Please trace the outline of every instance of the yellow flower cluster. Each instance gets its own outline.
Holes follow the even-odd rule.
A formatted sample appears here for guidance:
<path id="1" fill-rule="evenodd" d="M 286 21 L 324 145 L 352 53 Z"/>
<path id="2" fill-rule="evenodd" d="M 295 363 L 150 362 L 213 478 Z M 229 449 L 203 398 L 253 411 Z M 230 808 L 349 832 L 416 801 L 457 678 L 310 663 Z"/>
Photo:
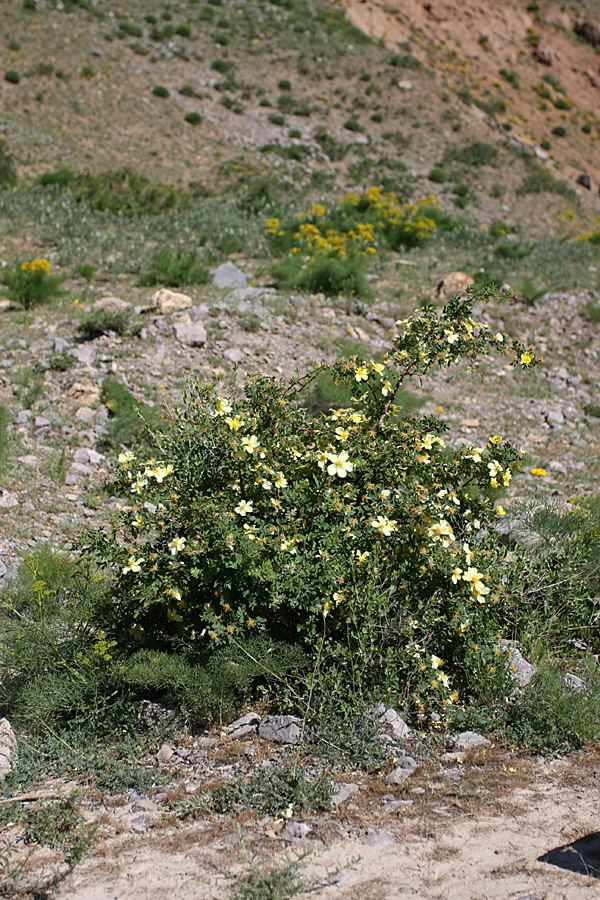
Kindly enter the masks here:
<path id="1" fill-rule="evenodd" d="M 23 271 L 27 271 L 33 273 L 37 271 L 41 271 L 48 275 L 50 274 L 51 268 L 50 263 L 46 259 L 42 258 L 23 262 L 19 268 Z"/>
<path id="2" fill-rule="evenodd" d="M 345 194 L 341 199 L 342 205 L 355 207 L 364 206 L 368 212 L 378 214 L 378 225 L 381 230 L 402 226 L 405 233 L 415 237 L 420 241 L 427 239 L 434 231 L 436 227 L 435 221 L 423 211 L 437 204 L 436 198 L 432 195 L 418 199 L 410 203 L 400 203 L 397 196 L 392 192 L 385 193 L 378 187 L 372 186 L 363 195 L 353 192 Z"/>
<path id="3" fill-rule="evenodd" d="M 313 223 L 304 221 L 294 235 L 294 239 L 297 243 L 291 250 L 292 254 L 304 251 L 311 255 L 319 253 L 343 259 L 351 252 L 368 252 L 373 254 L 377 251 L 372 245 L 374 241 L 373 228 L 370 224 L 357 223 L 356 228 L 346 232 L 341 232 L 335 229 L 326 229 L 324 233 Z"/>

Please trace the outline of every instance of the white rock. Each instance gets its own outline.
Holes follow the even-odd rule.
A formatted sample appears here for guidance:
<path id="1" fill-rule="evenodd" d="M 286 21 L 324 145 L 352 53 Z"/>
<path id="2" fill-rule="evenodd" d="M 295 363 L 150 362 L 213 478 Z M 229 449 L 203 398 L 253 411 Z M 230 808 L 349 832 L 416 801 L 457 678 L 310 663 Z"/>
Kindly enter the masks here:
<path id="1" fill-rule="evenodd" d="M 505 662 L 505 666 L 510 676 L 521 688 L 527 686 L 531 681 L 535 672 L 534 667 L 522 656 L 518 643 L 508 640 L 500 640 L 498 645 L 502 651 L 507 657 Z"/>
<path id="2" fill-rule="evenodd" d="M 244 351 L 239 348 L 228 348 L 223 352 L 223 356 L 231 362 L 235 364 L 236 363 L 240 363 L 244 360 L 245 356 Z"/>
<path id="3" fill-rule="evenodd" d="M 205 345 L 207 340 L 207 335 L 204 327 L 200 321 L 194 322 L 176 322 L 173 327 L 175 336 L 179 342 L 185 345 L 194 347 L 196 346 L 200 347 Z"/>
<path id="4" fill-rule="evenodd" d="M 248 285 L 248 279 L 246 275 L 231 262 L 226 262 L 215 269 L 211 272 L 212 278 L 212 284 L 216 287 L 226 289 L 246 288 Z"/>
<path id="5" fill-rule="evenodd" d="M 457 751 L 464 751 L 475 748 L 486 748 L 491 746 L 491 742 L 481 734 L 470 731 L 466 731 L 457 736 L 454 742 L 454 746 Z"/>
<path id="6" fill-rule="evenodd" d="M 337 783 L 334 787 L 334 791 L 330 797 L 332 805 L 336 807 L 347 801 L 350 798 L 359 794 L 360 790 L 359 786 L 353 783 Z"/>
<path id="7" fill-rule="evenodd" d="M 151 299 L 151 307 L 162 313 L 183 310 L 190 308 L 193 302 L 191 297 L 183 293 L 177 292 L 165 288 L 155 292 Z"/>
<path id="8" fill-rule="evenodd" d="M 9 722 L 5 717 L 0 720 L 0 782 L 15 768 L 18 763 L 18 746 L 15 735 Z"/>

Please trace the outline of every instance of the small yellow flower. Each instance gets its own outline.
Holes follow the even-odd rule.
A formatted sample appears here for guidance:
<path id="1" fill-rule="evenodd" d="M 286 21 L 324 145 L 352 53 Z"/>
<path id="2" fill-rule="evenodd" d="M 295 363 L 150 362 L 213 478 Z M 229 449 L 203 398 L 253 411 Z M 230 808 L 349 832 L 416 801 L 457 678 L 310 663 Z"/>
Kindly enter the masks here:
<path id="1" fill-rule="evenodd" d="M 231 430 L 237 431 L 243 426 L 244 420 L 237 414 L 233 417 L 226 417 L 225 420 Z"/>
<path id="2" fill-rule="evenodd" d="M 343 427 L 339 426 L 335 429 L 336 439 L 341 442 L 345 442 L 350 436 L 350 431 Z"/>
<path id="3" fill-rule="evenodd" d="M 368 381 L 368 368 L 363 365 L 357 367 L 355 374 L 355 379 L 357 382 L 364 381 Z"/>
<path id="4" fill-rule="evenodd" d="M 131 572 L 137 573 L 141 571 L 141 566 L 144 561 L 144 558 L 138 558 L 136 559 L 134 555 L 130 556 L 126 565 L 122 570 L 122 574 L 127 574 Z"/>
<path id="5" fill-rule="evenodd" d="M 431 665 L 432 669 L 438 669 L 442 667 L 444 663 L 443 664 L 443 660 L 439 657 L 435 655 L 431 655 Z"/>
<path id="6" fill-rule="evenodd" d="M 168 542 L 168 548 L 170 551 L 171 555 L 176 556 L 180 552 L 184 550 L 186 542 L 186 537 L 177 537 Z"/>
<path id="7" fill-rule="evenodd" d="M 386 536 L 390 536 L 392 532 L 397 531 L 397 524 L 396 520 L 390 520 L 387 516 L 379 515 L 375 519 L 370 522 L 371 526 L 382 535 Z"/>
<path id="8" fill-rule="evenodd" d="M 228 415 L 232 410 L 232 406 L 228 399 L 219 395 L 216 405 L 215 410 L 215 414 L 219 416 Z"/>
<path id="9" fill-rule="evenodd" d="M 244 436 L 242 439 L 242 448 L 246 453 L 252 454 L 260 449 L 258 439 L 255 434 L 250 436 Z"/>
<path id="10" fill-rule="evenodd" d="M 496 515 L 502 517 L 506 515 L 506 511 L 505 510 L 501 505 L 497 505 L 496 510 Z"/>
<path id="11" fill-rule="evenodd" d="M 497 460 L 492 460 L 488 465 L 488 467 L 490 478 L 496 478 L 494 477 L 503 470 L 500 464 Z"/>
<path id="12" fill-rule="evenodd" d="M 340 454 L 330 453 L 327 454 L 327 458 L 330 462 L 327 468 L 328 475 L 335 476 L 341 478 L 345 478 L 348 473 L 352 472 L 354 465 L 349 460 L 347 451 L 341 451 Z"/>
<path id="13" fill-rule="evenodd" d="M 530 469 L 530 474 L 540 477 L 546 477 L 547 475 L 547 471 L 543 468 L 534 468 Z"/>
<path id="14" fill-rule="evenodd" d="M 177 611 L 173 609 L 169 609 L 167 613 L 167 617 L 168 621 L 175 622 L 182 622 L 183 618 Z"/>
<path id="15" fill-rule="evenodd" d="M 526 351 L 520 355 L 520 360 L 522 364 L 526 366 L 531 364 L 535 357 L 533 353 Z"/>
<path id="16" fill-rule="evenodd" d="M 501 436 L 496 434 L 496 435 L 491 436 L 489 439 L 489 443 L 496 446 L 500 444 L 502 440 Z"/>
<path id="17" fill-rule="evenodd" d="M 135 455 L 131 451 L 127 451 L 119 454 L 118 459 L 119 464 L 127 464 L 135 460 Z"/>
<path id="18" fill-rule="evenodd" d="M 279 472 L 275 478 L 275 484 L 280 488 L 284 488 L 288 486 L 288 482 L 283 473 Z"/>
<path id="19" fill-rule="evenodd" d="M 248 501 L 242 500 L 234 510 L 239 516 L 244 517 L 248 514 L 253 512 L 253 501 Z"/>

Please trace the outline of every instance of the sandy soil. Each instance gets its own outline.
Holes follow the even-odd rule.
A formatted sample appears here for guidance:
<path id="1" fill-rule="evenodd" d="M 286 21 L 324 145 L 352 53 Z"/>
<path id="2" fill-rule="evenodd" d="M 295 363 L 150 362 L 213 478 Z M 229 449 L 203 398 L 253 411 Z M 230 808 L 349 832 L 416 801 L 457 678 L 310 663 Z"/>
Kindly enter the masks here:
<path id="1" fill-rule="evenodd" d="M 143 834 L 133 834 L 126 824 L 127 807 L 107 808 L 98 816 L 105 836 L 59 892 L 60 900 L 184 900 L 226 898 L 230 882 L 223 874 L 246 872 L 248 855 L 254 855 L 263 867 L 280 863 L 308 846 L 315 849 L 303 873 L 320 881 L 309 893 L 327 900 L 400 900 L 406 896 L 426 900 L 530 900 L 592 900 L 600 895 L 600 821 L 599 812 L 600 760 L 597 753 L 578 761 L 557 760 L 553 763 L 524 760 L 475 761 L 462 770 L 462 779 L 455 781 L 436 772 L 417 778 L 396 792 L 403 801 L 401 808 L 385 813 L 381 796 L 391 789 L 375 779 L 362 781 L 359 795 L 342 805 L 337 813 L 306 818 L 311 829 L 305 841 L 292 840 L 284 822 L 257 820 L 244 813 L 239 822 L 224 816 L 183 824 L 165 816 L 157 817 Z M 333 884 L 327 885 L 327 872 L 347 864 Z M 409 784 L 424 788 L 417 794 Z"/>

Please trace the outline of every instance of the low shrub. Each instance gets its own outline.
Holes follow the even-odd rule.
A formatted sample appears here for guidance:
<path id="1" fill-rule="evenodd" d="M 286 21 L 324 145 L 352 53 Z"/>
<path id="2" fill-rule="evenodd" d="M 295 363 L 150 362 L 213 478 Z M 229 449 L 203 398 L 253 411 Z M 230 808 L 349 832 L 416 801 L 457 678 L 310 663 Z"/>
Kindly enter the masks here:
<path id="1" fill-rule="evenodd" d="M 194 126 L 198 126 L 198 125 L 202 124 L 203 118 L 199 113 L 195 112 L 189 112 L 184 116 L 184 120 L 190 124 Z"/>
<path id="2" fill-rule="evenodd" d="M 165 430 L 166 424 L 158 407 L 149 405 L 139 401 L 133 395 L 124 385 L 112 378 L 106 378 L 102 384 L 101 395 L 102 402 L 108 407 L 110 414 L 108 425 L 108 433 L 103 442 L 106 449 L 118 450 L 124 446 L 149 446 L 153 439 L 152 435 Z"/>
<path id="3" fill-rule="evenodd" d="M 10 188 L 15 186 L 17 182 L 17 173 L 14 155 L 10 151 L 5 138 L 0 138 L 0 189 L 5 188 Z"/>
<path id="4" fill-rule="evenodd" d="M 167 247 L 163 247 L 152 255 L 148 268 L 140 277 L 140 285 L 153 285 L 160 284 L 172 287 L 179 287 L 191 284 L 203 284 L 209 281 L 209 273 L 207 268 L 199 263 L 196 251 L 188 251 L 181 249 L 174 251 Z"/>
<path id="5" fill-rule="evenodd" d="M 19 84 L 20 80 L 20 76 L 18 72 L 14 70 L 8 70 L 4 76 L 4 80 L 9 83 L 15 84 Z"/>
<path id="6" fill-rule="evenodd" d="M 425 309 L 402 323 L 383 362 L 349 358 L 283 383 L 259 374 L 248 379 L 242 393 L 224 395 L 192 378 L 168 436 L 158 442 L 153 460 L 140 460 L 135 450 L 120 456 L 119 487 L 132 500 L 116 514 L 113 532 L 90 535 L 89 550 L 113 574 L 104 610 L 105 628 L 121 647 L 140 646 L 165 653 L 175 643 L 209 659 L 218 647 L 240 647 L 253 635 L 302 646 L 318 668 L 318 692 L 361 692 L 396 697 L 416 718 L 445 710 L 470 690 L 468 672 L 495 659 L 494 646 L 502 629 L 505 591 L 496 563 L 496 541 L 491 527 L 496 511 L 494 498 L 519 467 L 520 452 L 493 434 L 482 447 L 466 447 L 450 452 L 441 437 L 445 426 L 433 416 L 395 418 L 397 393 L 410 376 L 420 377 L 436 365 L 446 366 L 496 350 L 526 370 L 536 364 L 534 352 L 473 322 L 471 304 L 486 292 L 450 301 L 442 313 Z M 323 370 L 357 391 L 350 406 L 311 418 L 296 400 Z"/>
<path id="7" fill-rule="evenodd" d="M 567 133 L 567 129 L 563 126 L 560 125 L 553 128 L 552 129 L 552 134 L 559 137 L 566 137 Z"/>
<path id="8" fill-rule="evenodd" d="M 211 69 L 219 73 L 224 75 L 230 72 L 234 68 L 234 64 L 232 61 L 219 58 L 211 63 Z"/>
<path id="9" fill-rule="evenodd" d="M 130 313 L 126 310 L 106 310 L 96 310 L 85 315 L 79 322 L 77 326 L 77 333 L 82 340 L 87 341 L 111 333 L 119 335 L 136 333 L 142 326 L 133 326 Z"/>
<path id="10" fill-rule="evenodd" d="M 328 296 L 350 295 L 363 298 L 371 295 L 365 276 L 364 263 L 359 257 L 352 255 L 340 258 L 319 255 L 305 265 L 299 260 L 289 259 L 271 267 L 271 271 L 279 287 L 284 290 L 304 290 L 313 293 L 323 293 Z"/>
<path id="11" fill-rule="evenodd" d="M 36 259 L 18 263 L 13 267 L 6 267 L 2 272 L 2 280 L 7 286 L 6 294 L 10 300 L 15 302 L 25 309 L 47 302 L 63 294 L 62 286 L 66 276 L 51 275 L 51 267 L 46 259 Z"/>
<path id="12" fill-rule="evenodd" d="M 446 182 L 447 178 L 446 174 L 442 168 L 436 166 L 431 169 L 428 175 L 429 180 L 437 183 L 441 184 Z"/>
<path id="13" fill-rule="evenodd" d="M 559 194 L 563 196 L 572 202 L 576 200 L 576 192 L 564 181 L 554 176 L 540 164 L 532 160 L 528 164 L 528 172 L 517 189 L 517 195 L 547 192 Z"/>
<path id="14" fill-rule="evenodd" d="M 499 154 L 499 149 L 495 145 L 480 141 L 476 141 L 466 145 L 450 148 L 445 153 L 443 159 L 443 164 L 448 165 L 454 162 L 473 167 L 481 167 L 486 166 L 497 167 L 499 162 L 498 158 Z"/>
<path id="15" fill-rule="evenodd" d="M 164 85 L 155 85 L 152 91 L 152 95 L 162 98 L 167 98 L 171 95 L 169 91 Z"/>
<path id="16" fill-rule="evenodd" d="M 40 178 L 40 183 L 46 185 L 55 185 L 70 190 L 77 201 L 86 203 L 95 211 L 109 211 L 115 214 L 136 216 L 145 214 L 152 215 L 171 210 L 184 210 L 190 207 L 193 199 L 190 192 L 175 185 L 154 183 L 146 177 L 126 168 L 97 174 L 87 172 L 78 174 L 66 166 L 52 172 L 44 173 Z"/>

